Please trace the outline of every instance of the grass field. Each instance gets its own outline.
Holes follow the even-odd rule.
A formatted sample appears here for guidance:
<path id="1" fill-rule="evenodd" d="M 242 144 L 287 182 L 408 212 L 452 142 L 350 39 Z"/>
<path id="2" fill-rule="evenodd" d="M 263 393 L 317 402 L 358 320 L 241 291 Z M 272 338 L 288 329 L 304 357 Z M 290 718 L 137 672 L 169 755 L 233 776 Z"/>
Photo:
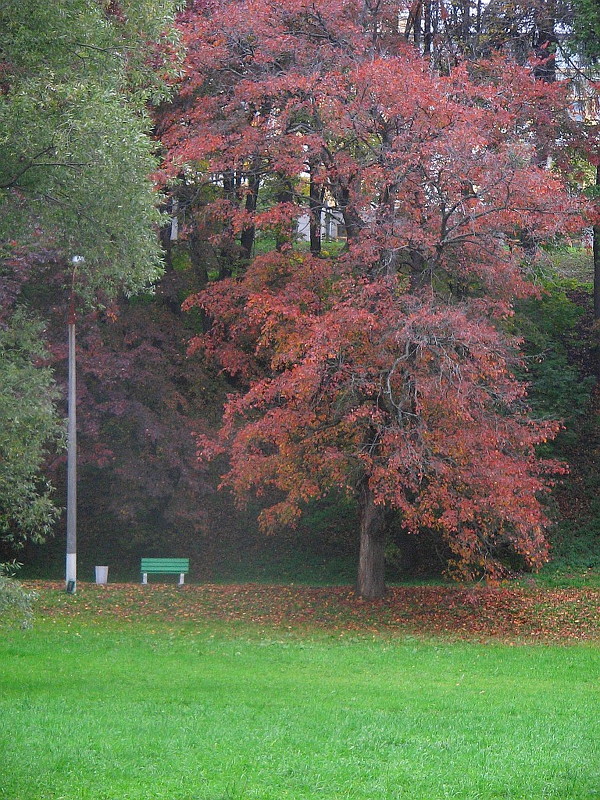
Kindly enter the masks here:
<path id="1" fill-rule="evenodd" d="M 561 643 L 549 624 L 550 638 L 526 635 L 522 626 L 497 638 L 469 634 L 462 614 L 437 635 L 423 634 L 393 610 L 396 600 L 409 609 L 406 594 L 376 606 L 345 606 L 345 595 L 256 587 L 106 587 L 82 586 L 76 597 L 68 597 L 55 586 L 38 586 L 41 596 L 33 630 L 3 630 L 0 640 L 1 765 L 0 797 L 6 800 L 278 800 L 354 800 L 529 799 L 592 800 L 600 797 L 600 652 L 587 620 L 582 643 L 573 634 L 573 618 Z M 496 614 L 515 616 L 507 600 Z M 279 595 L 286 613 L 276 610 Z M 474 600 L 456 595 L 472 608 Z M 565 617 L 557 599 L 556 615 Z M 319 624 L 328 612 L 329 625 Z"/>

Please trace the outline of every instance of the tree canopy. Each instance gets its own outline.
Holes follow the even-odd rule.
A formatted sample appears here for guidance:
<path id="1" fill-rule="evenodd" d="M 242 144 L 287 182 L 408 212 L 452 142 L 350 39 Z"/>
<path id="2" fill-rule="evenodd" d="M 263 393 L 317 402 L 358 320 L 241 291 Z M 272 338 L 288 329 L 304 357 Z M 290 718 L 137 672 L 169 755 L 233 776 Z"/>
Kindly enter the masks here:
<path id="1" fill-rule="evenodd" d="M 500 56 L 435 72 L 398 30 L 396 4 L 376 3 L 219 0 L 197 3 L 182 21 L 188 51 L 185 77 L 177 102 L 161 121 L 172 174 L 190 174 L 219 189 L 204 212 L 217 226 L 221 249 L 240 256 L 238 272 L 188 300 L 188 307 L 202 306 L 214 324 L 196 343 L 235 377 L 240 390 L 229 399 L 219 440 L 200 438 L 201 456 L 227 451 L 232 465 L 224 480 L 241 496 L 253 490 L 276 498 L 262 518 L 266 528 L 295 523 L 305 503 L 334 487 L 355 494 L 361 507 L 361 550 L 357 588 L 365 598 L 383 593 L 384 532 L 388 512 L 399 514 L 407 531 L 436 530 L 450 546 L 459 574 L 500 573 L 502 548 L 510 548 L 532 567 L 545 561 L 544 514 L 539 498 L 546 484 L 544 474 L 555 467 L 536 458 L 536 446 L 555 434 L 556 424 L 532 419 L 527 408 L 525 387 L 515 378 L 519 343 L 511 334 L 512 302 L 535 291 L 521 268 L 520 234 L 540 241 L 581 225 L 575 205 L 557 176 L 539 166 L 538 148 L 555 151 L 557 125 L 569 103 L 561 87 L 537 80 L 534 62 L 524 68 Z M 313 246 L 309 255 L 295 244 L 296 218 L 305 211 L 318 218 L 329 206 L 342 216 L 347 242 L 335 258 Z M 256 230 L 273 235 L 275 248 L 261 255 L 253 248 Z"/>
<path id="2" fill-rule="evenodd" d="M 156 165 L 146 102 L 164 96 L 168 72 L 176 67 L 177 38 L 173 26 L 173 3 L 166 0 L 125 0 L 118 2 L 74 0 L 40 3 L 33 0 L 9 0 L 0 7 L 0 289 L 0 316 L 4 378 L 0 424 L 3 434 L 0 456 L 3 478 L 3 507 L 12 506 L 11 523 L 21 528 L 21 535 L 43 532 L 52 518 L 47 492 L 37 493 L 37 477 L 45 446 L 53 440 L 56 423 L 51 376 L 38 365 L 44 354 L 35 340 L 42 330 L 26 312 L 18 310 L 32 293 L 44 285 L 49 295 L 60 286 L 75 288 L 78 296 L 93 304 L 104 301 L 120 290 L 131 292 L 150 285 L 161 271 L 161 255 L 156 233 L 160 217 L 151 175 Z M 23 412 L 13 417 L 15 403 Z"/>
<path id="3" fill-rule="evenodd" d="M 54 405 L 57 394 L 50 368 L 40 366 L 40 360 L 46 357 L 41 326 L 20 307 L 13 316 L 10 325 L 0 329 L 0 472 L 0 537 L 17 544 L 28 538 L 38 540 L 48 533 L 57 514 L 50 496 L 50 488 L 39 474 L 48 450 L 61 439 L 62 428 L 56 416 Z"/>
<path id="4" fill-rule="evenodd" d="M 24 245 L 35 250 L 41 243 L 69 261 L 73 255 L 84 256 L 86 266 L 80 280 L 79 291 L 116 288 L 132 289 L 150 283 L 158 273 L 160 258 L 154 227 L 159 219 L 150 175 L 155 165 L 145 101 L 165 89 L 158 77 L 172 58 L 175 41 L 167 36 L 173 5 L 165 0 L 131 0 L 121 3 L 99 3 L 88 0 L 64 0 L 51 4 L 12 0 L 1 5 L 0 18 L 3 34 L 0 56 L 0 156 L 0 237 L 5 243 Z"/>

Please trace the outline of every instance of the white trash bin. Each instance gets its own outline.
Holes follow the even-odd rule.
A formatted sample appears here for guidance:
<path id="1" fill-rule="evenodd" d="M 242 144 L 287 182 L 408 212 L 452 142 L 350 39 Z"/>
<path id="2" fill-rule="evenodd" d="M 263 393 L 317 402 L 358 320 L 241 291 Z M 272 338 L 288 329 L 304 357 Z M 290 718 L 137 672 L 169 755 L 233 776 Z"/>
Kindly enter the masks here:
<path id="1" fill-rule="evenodd" d="M 108 576 L 108 566 L 95 566 L 95 580 L 96 584 L 107 584 Z"/>

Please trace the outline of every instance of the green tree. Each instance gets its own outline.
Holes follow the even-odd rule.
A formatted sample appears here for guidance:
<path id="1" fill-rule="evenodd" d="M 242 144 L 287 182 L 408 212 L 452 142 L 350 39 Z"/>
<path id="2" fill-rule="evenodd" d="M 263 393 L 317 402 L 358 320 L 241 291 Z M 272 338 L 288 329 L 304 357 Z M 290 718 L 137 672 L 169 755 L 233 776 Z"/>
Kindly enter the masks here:
<path id="1" fill-rule="evenodd" d="M 160 254 L 154 228 L 159 219 L 150 173 L 155 169 L 152 140 L 147 134 L 150 123 L 144 109 L 148 100 L 158 98 L 165 87 L 158 77 L 172 59 L 175 42 L 168 34 L 173 2 L 169 0 L 127 0 L 120 4 L 80 0 L 59 0 L 51 5 L 31 0 L 7 0 L 0 9 L 0 26 L 3 32 L 0 59 L 0 239 L 20 241 L 35 250 L 42 242 L 67 259 L 76 254 L 85 257 L 86 270 L 80 281 L 80 290 L 124 288 L 131 291 L 154 280 L 160 270 Z"/>
<path id="2" fill-rule="evenodd" d="M 17 309 L 9 323 L 0 332 L 0 537 L 19 545 L 26 537 L 37 541 L 47 533 L 56 513 L 50 497 L 50 486 L 38 476 L 48 448 L 59 439 L 62 428 L 55 411 L 56 392 L 51 372 L 48 368 L 38 366 L 39 360 L 45 356 L 41 326 L 21 309 Z"/>
<path id="3" fill-rule="evenodd" d="M 0 347 L 2 354 L 0 402 L 1 470 L 0 533 L 15 540 L 44 534 L 54 515 L 47 488 L 37 480 L 46 447 L 55 439 L 57 421 L 51 375 L 37 364 L 42 356 L 39 325 L 17 306 L 32 292 L 66 291 L 68 283 L 85 302 L 96 304 L 121 291 L 129 293 L 150 285 L 161 272 L 161 255 L 156 233 L 160 218 L 151 173 L 157 168 L 146 105 L 165 96 L 170 65 L 176 64 L 177 39 L 173 26 L 174 0 L 56 0 L 52 4 L 33 0 L 5 0 L 0 6 L 0 293 Z"/>
<path id="4" fill-rule="evenodd" d="M 600 58 L 600 6 L 596 0 L 572 0 L 573 18 L 573 28 L 572 37 L 578 50 L 590 61 L 597 62 Z"/>

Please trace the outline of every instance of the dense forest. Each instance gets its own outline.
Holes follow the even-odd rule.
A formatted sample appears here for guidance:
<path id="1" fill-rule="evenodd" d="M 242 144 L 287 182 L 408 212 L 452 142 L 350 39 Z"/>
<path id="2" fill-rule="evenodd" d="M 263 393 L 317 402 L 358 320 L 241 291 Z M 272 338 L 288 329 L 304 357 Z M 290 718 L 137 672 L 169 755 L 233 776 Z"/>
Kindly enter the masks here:
<path id="1" fill-rule="evenodd" d="M 354 581 L 362 597 L 379 597 L 387 580 L 411 577 L 501 578 L 542 568 L 586 570 L 600 568 L 600 322 L 600 117 L 598 101 L 600 13 L 593 0 L 371 2 L 330 0 L 194 0 L 178 11 L 166 0 L 59 0 L 51 9 L 31 0 L 7 2 L 0 11 L 0 371 L 0 560 L 18 559 L 28 574 L 64 575 L 66 467 L 67 318 L 77 325 L 78 547 L 81 578 L 91 580 L 93 564 L 109 564 L 112 576 L 136 578 L 141 555 L 190 556 L 193 580 Z"/>

